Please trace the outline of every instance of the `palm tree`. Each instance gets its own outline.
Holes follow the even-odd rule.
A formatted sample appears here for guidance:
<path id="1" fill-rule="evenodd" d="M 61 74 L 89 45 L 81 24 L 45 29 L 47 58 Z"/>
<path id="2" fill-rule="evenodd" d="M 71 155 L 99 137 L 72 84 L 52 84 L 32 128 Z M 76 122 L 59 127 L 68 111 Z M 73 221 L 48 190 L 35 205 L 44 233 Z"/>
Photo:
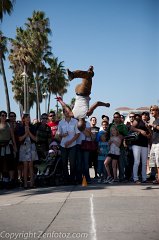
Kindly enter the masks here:
<path id="1" fill-rule="evenodd" d="M 5 94 L 6 98 L 7 111 L 8 115 L 10 111 L 10 106 L 9 95 L 8 90 L 6 77 L 5 72 L 3 60 L 5 60 L 5 53 L 7 53 L 7 38 L 3 36 L 2 32 L 0 30 L 0 74 L 2 74 L 3 81 L 4 85 Z"/>
<path id="2" fill-rule="evenodd" d="M 44 63 L 48 57 L 52 55 L 51 51 L 51 47 L 49 46 L 48 35 L 52 33 L 49 27 L 49 19 L 45 17 L 45 13 L 39 11 L 35 12 L 34 10 L 32 18 L 28 18 L 28 22 L 26 24 L 28 30 L 30 35 L 30 41 L 31 49 L 32 61 L 34 68 L 33 68 L 35 75 L 35 79 L 37 95 L 37 107 L 38 111 L 37 114 L 37 118 L 41 117 L 40 116 L 40 99 L 42 99 L 42 94 L 40 90 L 41 88 L 41 82 L 44 78 L 43 77 L 45 73 L 46 69 Z"/>
<path id="3" fill-rule="evenodd" d="M 65 76 L 66 72 L 65 68 L 64 70 L 63 62 L 58 63 L 58 58 L 49 58 L 48 61 L 49 67 L 47 71 L 47 79 L 46 83 L 47 89 L 45 90 L 47 90 L 49 94 L 48 99 L 48 109 L 49 111 L 50 104 L 51 94 L 55 94 L 57 97 L 57 93 L 58 94 L 62 95 L 67 92 L 68 80 Z M 58 113 L 58 101 L 56 105 L 57 109 L 57 115 Z"/>
<path id="4" fill-rule="evenodd" d="M 11 15 L 11 14 L 13 10 L 13 6 L 15 2 L 15 0 L 0 0 L 0 21 L 4 20 L 3 19 L 3 15 L 7 13 L 7 14 Z"/>
<path id="5" fill-rule="evenodd" d="M 28 34 L 27 30 L 23 30 L 22 28 L 17 28 L 16 30 L 17 34 L 16 39 L 10 39 L 11 43 L 11 46 L 9 58 L 11 64 L 10 68 L 12 68 L 14 75 L 13 79 L 11 82 L 13 86 L 12 89 L 14 92 L 14 96 L 15 100 L 19 102 L 21 107 L 22 104 L 23 106 L 23 110 L 29 112 L 30 106 L 28 103 L 28 98 L 24 100 L 24 95 L 29 97 L 29 92 L 25 91 L 28 89 L 24 88 L 26 89 L 24 91 L 23 86 L 26 87 L 26 80 L 26 78 L 24 82 L 24 76 L 22 79 L 22 74 L 25 69 L 27 70 L 28 80 L 27 78 L 28 81 L 33 78 L 31 73 L 27 67 L 31 64 L 32 58 L 31 60 L 31 55 L 28 49 L 28 43 L 27 45 L 28 39 Z M 28 85 L 31 85 L 30 81 Z M 19 92 L 19 97 L 18 95 Z"/>
<path id="6" fill-rule="evenodd" d="M 34 10 L 32 18 L 28 18 L 28 22 L 26 24 L 26 31 L 21 28 L 17 28 L 17 35 L 15 40 L 11 40 L 12 45 L 11 52 L 9 58 L 12 65 L 12 68 L 18 77 L 25 67 L 27 70 L 27 75 L 29 75 L 29 87 L 31 83 L 31 79 L 34 79 L 35 84 L 34 88 L 36 89 L 36 97 L 37 95 L 36 102 L 37 106 L 36 118 L 39 119 L 40 115 L 40 103 L 42 100 L 42 94 L 41 90 L 45 72 L 46 71 L 45 62 L 47 58 L 51 55 L 50 48 L 48 44 L 48 33 L 50 33 L 50 29 L 48 27 L 49 20 L 45 18 L 45 14 L 42 12 L 35 12 Z"/>

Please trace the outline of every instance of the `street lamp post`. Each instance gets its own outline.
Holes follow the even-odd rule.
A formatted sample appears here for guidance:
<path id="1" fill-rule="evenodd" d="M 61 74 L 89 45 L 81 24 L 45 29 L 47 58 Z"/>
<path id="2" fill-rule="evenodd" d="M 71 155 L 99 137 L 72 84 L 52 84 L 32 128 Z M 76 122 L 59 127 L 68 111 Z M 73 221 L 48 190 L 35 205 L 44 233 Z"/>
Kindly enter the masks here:
<path id="1" fill-rule="evenodd" d="M 43 94 L 45 101 L 45 113 L 47 113 L 47 97 L 48 95 L 45 91 Z"/>
<path id="2" fill-rule="evenodd" d="M 28 93 L 29 95 L 28 90 L 27 75 L 26 70 L 26 66 L 24 66 L 24 72 L 20 75 L 23 77 L 24 85 L 24 113 L 27 113 L 29 109 L 28 102 Z"/>

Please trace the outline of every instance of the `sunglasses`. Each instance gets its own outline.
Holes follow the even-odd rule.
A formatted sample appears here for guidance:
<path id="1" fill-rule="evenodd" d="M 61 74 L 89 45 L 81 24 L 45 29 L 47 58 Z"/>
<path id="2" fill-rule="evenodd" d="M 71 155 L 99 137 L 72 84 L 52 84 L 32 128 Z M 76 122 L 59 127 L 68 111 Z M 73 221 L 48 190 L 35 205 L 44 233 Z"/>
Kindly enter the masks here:
<path id="1" fill-rule="evenodd" d="M 49 117 L 55 117 L 55 115 L 49 115 Z"/>
<path id="2" fill-rule="evenodd" d="M 15 115 L 12 115 L 8 116 L 12 118 L 13 117 L 17 117 Z"/>
<path id="3" fill-rule="evenodd" d="M 48 118 L 47 117 L 43 117 L 42 120 L 47 120 Z"/>
<path id="4" fill-rule="evenodd" d="M 6 114 L 2 114 L 1 117 L 7 117 L 7 115 Z"/>
<path id="5" fill-rule="evenodd" d="M 134 116 L 129 116 L 129 118 L 132 118 L 136 116 Z"/>

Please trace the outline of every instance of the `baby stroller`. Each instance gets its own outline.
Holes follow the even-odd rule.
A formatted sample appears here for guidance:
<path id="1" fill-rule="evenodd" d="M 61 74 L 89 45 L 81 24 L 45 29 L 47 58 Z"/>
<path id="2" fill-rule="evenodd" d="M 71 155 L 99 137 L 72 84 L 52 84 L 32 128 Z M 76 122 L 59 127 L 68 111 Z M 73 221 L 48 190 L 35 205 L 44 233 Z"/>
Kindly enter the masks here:
<path id="1" fill-rule="evenodd" d="M 44 161 L 43 168 L 39 168 L 37 173 L 35 181 L 37 186 L 43 187 L 46 186 L 55 186 L 63 184 L 63 171 L 62 167 L 61 154 L 59 148 L 59 144 L 55 141 L 54 141 L 50 144 L 48 153 L 46 158 Z"/>

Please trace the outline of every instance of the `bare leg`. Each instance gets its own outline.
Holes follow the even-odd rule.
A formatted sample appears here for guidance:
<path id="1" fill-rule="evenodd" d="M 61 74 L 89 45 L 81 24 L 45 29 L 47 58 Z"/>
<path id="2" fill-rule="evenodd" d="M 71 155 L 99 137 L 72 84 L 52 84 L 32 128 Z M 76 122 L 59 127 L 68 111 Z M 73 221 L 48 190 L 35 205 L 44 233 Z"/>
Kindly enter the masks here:
<path id="1" fill-rule="evenodd" d="M 94 103 L 89 109 L 87 113 L 87 117 L 88 116 L 92 115 L 95 109 L 100 106 L 110 107 L 110 103 L 108 103 L 97 101 L 99 102 Z"/>
<path id="2" fill-rule="evenodd" d="M 30 161 L 29 164 L 29 168 L 30 182 L 30 187 L 34 187 L 34 176 L 33 165 L 33 161 Z"/>
<path id="3" fill-rule="evenodd" d="M 74 117 L 73 113 L 70 109 L 66 104 L 67 103 L 64 103 L 61 97 L 58 97 L 56 98 L 59 103 L 60 103 L 64 110 L 65 109 L 67 111 L 70 117 Z"/>
<path id="4" fill-rule="evenodd" d="M 26 160 L 23 164 L 24 178 L 24 187 L 27 187 L 27 183 L 28 173 L 28 163 Z"/>
<path id="5" fill-rule="evenodd" d="M 88 70 L 89 71 L 84 71 L 80 70 L 72 71 L 72 73 L 69 69 L 67 70 L 68 76 L 70 81 L 74 79 L 75 78 L 80 78 L 89 79 L 93 77 L 94 76 L 93 67 L 94 66 L 90 66 Z"/>
<path id="6" fill-rule="evenodd" d="M 106 169 L 108 176 L 111 177 L 110 168 L 109 169 L 109 164 L 111 160 L 111 158 L 109 157 L 107 157 L 104 162 L 104 165 Z"/>
<path id="7" fill-rule="evenodd" d="M 117 160 L 112 160 L 112 165 L 113 171 L 114 179 L 117 179 Z"/>
<path id="8" fill-rule="evenodd" d="M 157 176 L 158 174 L 157 180 L 159 184 L 159 166 L 157 169 L 157 174 L 158 172 Z"/>

